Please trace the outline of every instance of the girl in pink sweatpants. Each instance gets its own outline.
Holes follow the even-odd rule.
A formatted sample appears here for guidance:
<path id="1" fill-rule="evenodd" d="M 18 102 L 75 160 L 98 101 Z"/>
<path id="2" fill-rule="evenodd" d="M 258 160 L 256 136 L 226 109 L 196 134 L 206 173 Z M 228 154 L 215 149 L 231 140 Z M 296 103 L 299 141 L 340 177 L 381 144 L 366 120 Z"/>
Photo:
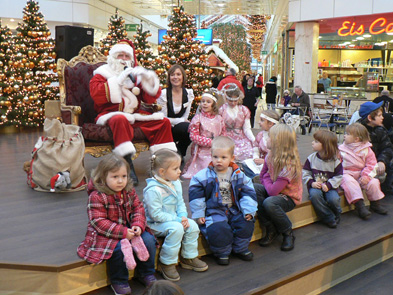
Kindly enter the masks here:
<path id="1" fill-rule="evenodd" d="M 363 219 L 368 219 L 372 213 L 365 207 L 362 189 L 366 191 L 366 195 L 370 202 L 370 209 L 380 214 L 386 214 L 387 212 L 385 208 L 383 208 L 379 202 L 380 199 L 384 198 L 384 195 L 380 188 L 380 184 L 379 180 L 375 178 L 377 161 L 374 153 L 371 148 L 371 144 L 369 141 L 369 135 L 367 129 L 362 125 L 358 123 L 347 126 L 344 142 L 339 148 L 343 159 L 344 176 L 341 185 L 344 191 L 347 200 L 349 204 L 354 204 L 359 215 Z"/>

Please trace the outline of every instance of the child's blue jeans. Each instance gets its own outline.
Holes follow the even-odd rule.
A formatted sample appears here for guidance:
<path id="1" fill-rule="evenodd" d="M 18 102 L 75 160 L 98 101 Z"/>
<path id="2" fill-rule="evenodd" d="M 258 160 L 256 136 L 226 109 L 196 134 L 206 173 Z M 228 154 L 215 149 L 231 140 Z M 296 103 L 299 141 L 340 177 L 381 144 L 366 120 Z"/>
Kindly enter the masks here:
<path id="1" fill-rule="evenodd" d="M 309 188 L 309 198 L 318 216 L 323 222 L 327 223 L 335 221 L 336 216 L 340 215 L 342 211 L 340 204 L 340 198 L 336 190 L 332 189 L 327 192 L 323 192 L 321 189 Z"/>
<path id="2" fill-rule="evenodd" d="M 129 277 L 129 273 L 125 263 L 123 260 L 124 256 L 121 249 L 121 245 L 119 240 L 116 246 L 111 257 L 107 261 L 108 274 L 112 284 L 123 284 L 128 282 Z M 156 243 L 154 236 L 149 233 L 144 231 L 141 236 L 146 247 L 149 253 L 149 259 L 146 261 L 139 261 L 134 252 L 134 257 L 137 264 L 136 271 L 136 276 L 144 277 L 155 273 L 155 265 Z"/>

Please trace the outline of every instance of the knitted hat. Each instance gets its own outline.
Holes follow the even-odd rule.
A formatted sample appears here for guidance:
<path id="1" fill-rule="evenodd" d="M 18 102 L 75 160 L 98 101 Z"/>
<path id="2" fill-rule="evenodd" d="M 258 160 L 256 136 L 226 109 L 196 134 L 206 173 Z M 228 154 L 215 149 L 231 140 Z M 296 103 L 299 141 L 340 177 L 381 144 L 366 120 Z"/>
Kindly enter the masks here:
<path id="1" fill-rule="evenodd" d="M 382 106 L 384 102 L 382 100 L 380 103 L 376 103 L 370 101 L 363 103 L 360 107 L 359 111 L 359 115 L 360 115 L 362 119 L 364 119 L 372 112 L 378 109 Z"/>
<path id="2" fill-rule="evenodd" d="M 134 65 L 137 65 L 137 62 L 135 52 L 135 48 L 133 43 L 131 42 L 133 41 L 122 39 L 124 40 L 121 40 L 110 49 L 109 54 L 111 56 L 115 58 L 117 57 L 117 54 L 123 52 L 129 55 L 130 55 L 132 61 L 133 60 L 134 61 Z"/>

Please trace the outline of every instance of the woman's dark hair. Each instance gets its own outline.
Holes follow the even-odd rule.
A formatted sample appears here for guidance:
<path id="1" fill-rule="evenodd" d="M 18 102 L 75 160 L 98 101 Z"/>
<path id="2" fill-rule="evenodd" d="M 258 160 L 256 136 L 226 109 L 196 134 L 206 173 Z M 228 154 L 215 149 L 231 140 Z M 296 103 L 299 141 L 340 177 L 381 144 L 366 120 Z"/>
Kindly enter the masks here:
<path id="1" fill-rule="evenodd" d="M 184 69 L 181 65 L 177 64 L 175 64 L 168 70 L 167 75 L 167 85 L 170 87 L 172 87 L 172 85 L 170 81 L 170 77 L 178 68 L 182 73 L 183 78 L 182 87 L 184 87 L 186 83 L 187 77 L 186 73 Z"/>

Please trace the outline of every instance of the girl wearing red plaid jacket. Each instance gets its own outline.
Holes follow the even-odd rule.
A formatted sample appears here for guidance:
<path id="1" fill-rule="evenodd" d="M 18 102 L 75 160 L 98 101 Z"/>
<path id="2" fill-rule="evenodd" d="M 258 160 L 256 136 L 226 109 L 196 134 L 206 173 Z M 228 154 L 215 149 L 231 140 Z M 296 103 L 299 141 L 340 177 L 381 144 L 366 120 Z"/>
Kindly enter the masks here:
<path id="1" fill-rule="evenodd" d="M 142 239 L 150 256 L 146 261 L 142 261 L 135 256 L 136 263 L 135 276 L 140 282 L 147 286 L 156 281 L 154 263 L 156 248 L 156 241 L 153 235 L 146 231 L 146 219 L 143 204 L 136 194 L 129 176 L 129 165 L 122 157 L 112 154 L 102 160 L 93 172 L 88 188 L 89 196 L 87 210 L 89 220 L 85 239 L 79 246 L 77 252 L 80 257 L 90 263 L 97 264 L 107 260 L 108 273 L 112 288 L 115 294 L 131 294 L 131 289 L 128 283 L 129 276 L 120 241 L 124 239 L 130 240 L 134 250 L 138 255 L 138 249 L 134 247 L 133 239 L 138 240 Z"/>

